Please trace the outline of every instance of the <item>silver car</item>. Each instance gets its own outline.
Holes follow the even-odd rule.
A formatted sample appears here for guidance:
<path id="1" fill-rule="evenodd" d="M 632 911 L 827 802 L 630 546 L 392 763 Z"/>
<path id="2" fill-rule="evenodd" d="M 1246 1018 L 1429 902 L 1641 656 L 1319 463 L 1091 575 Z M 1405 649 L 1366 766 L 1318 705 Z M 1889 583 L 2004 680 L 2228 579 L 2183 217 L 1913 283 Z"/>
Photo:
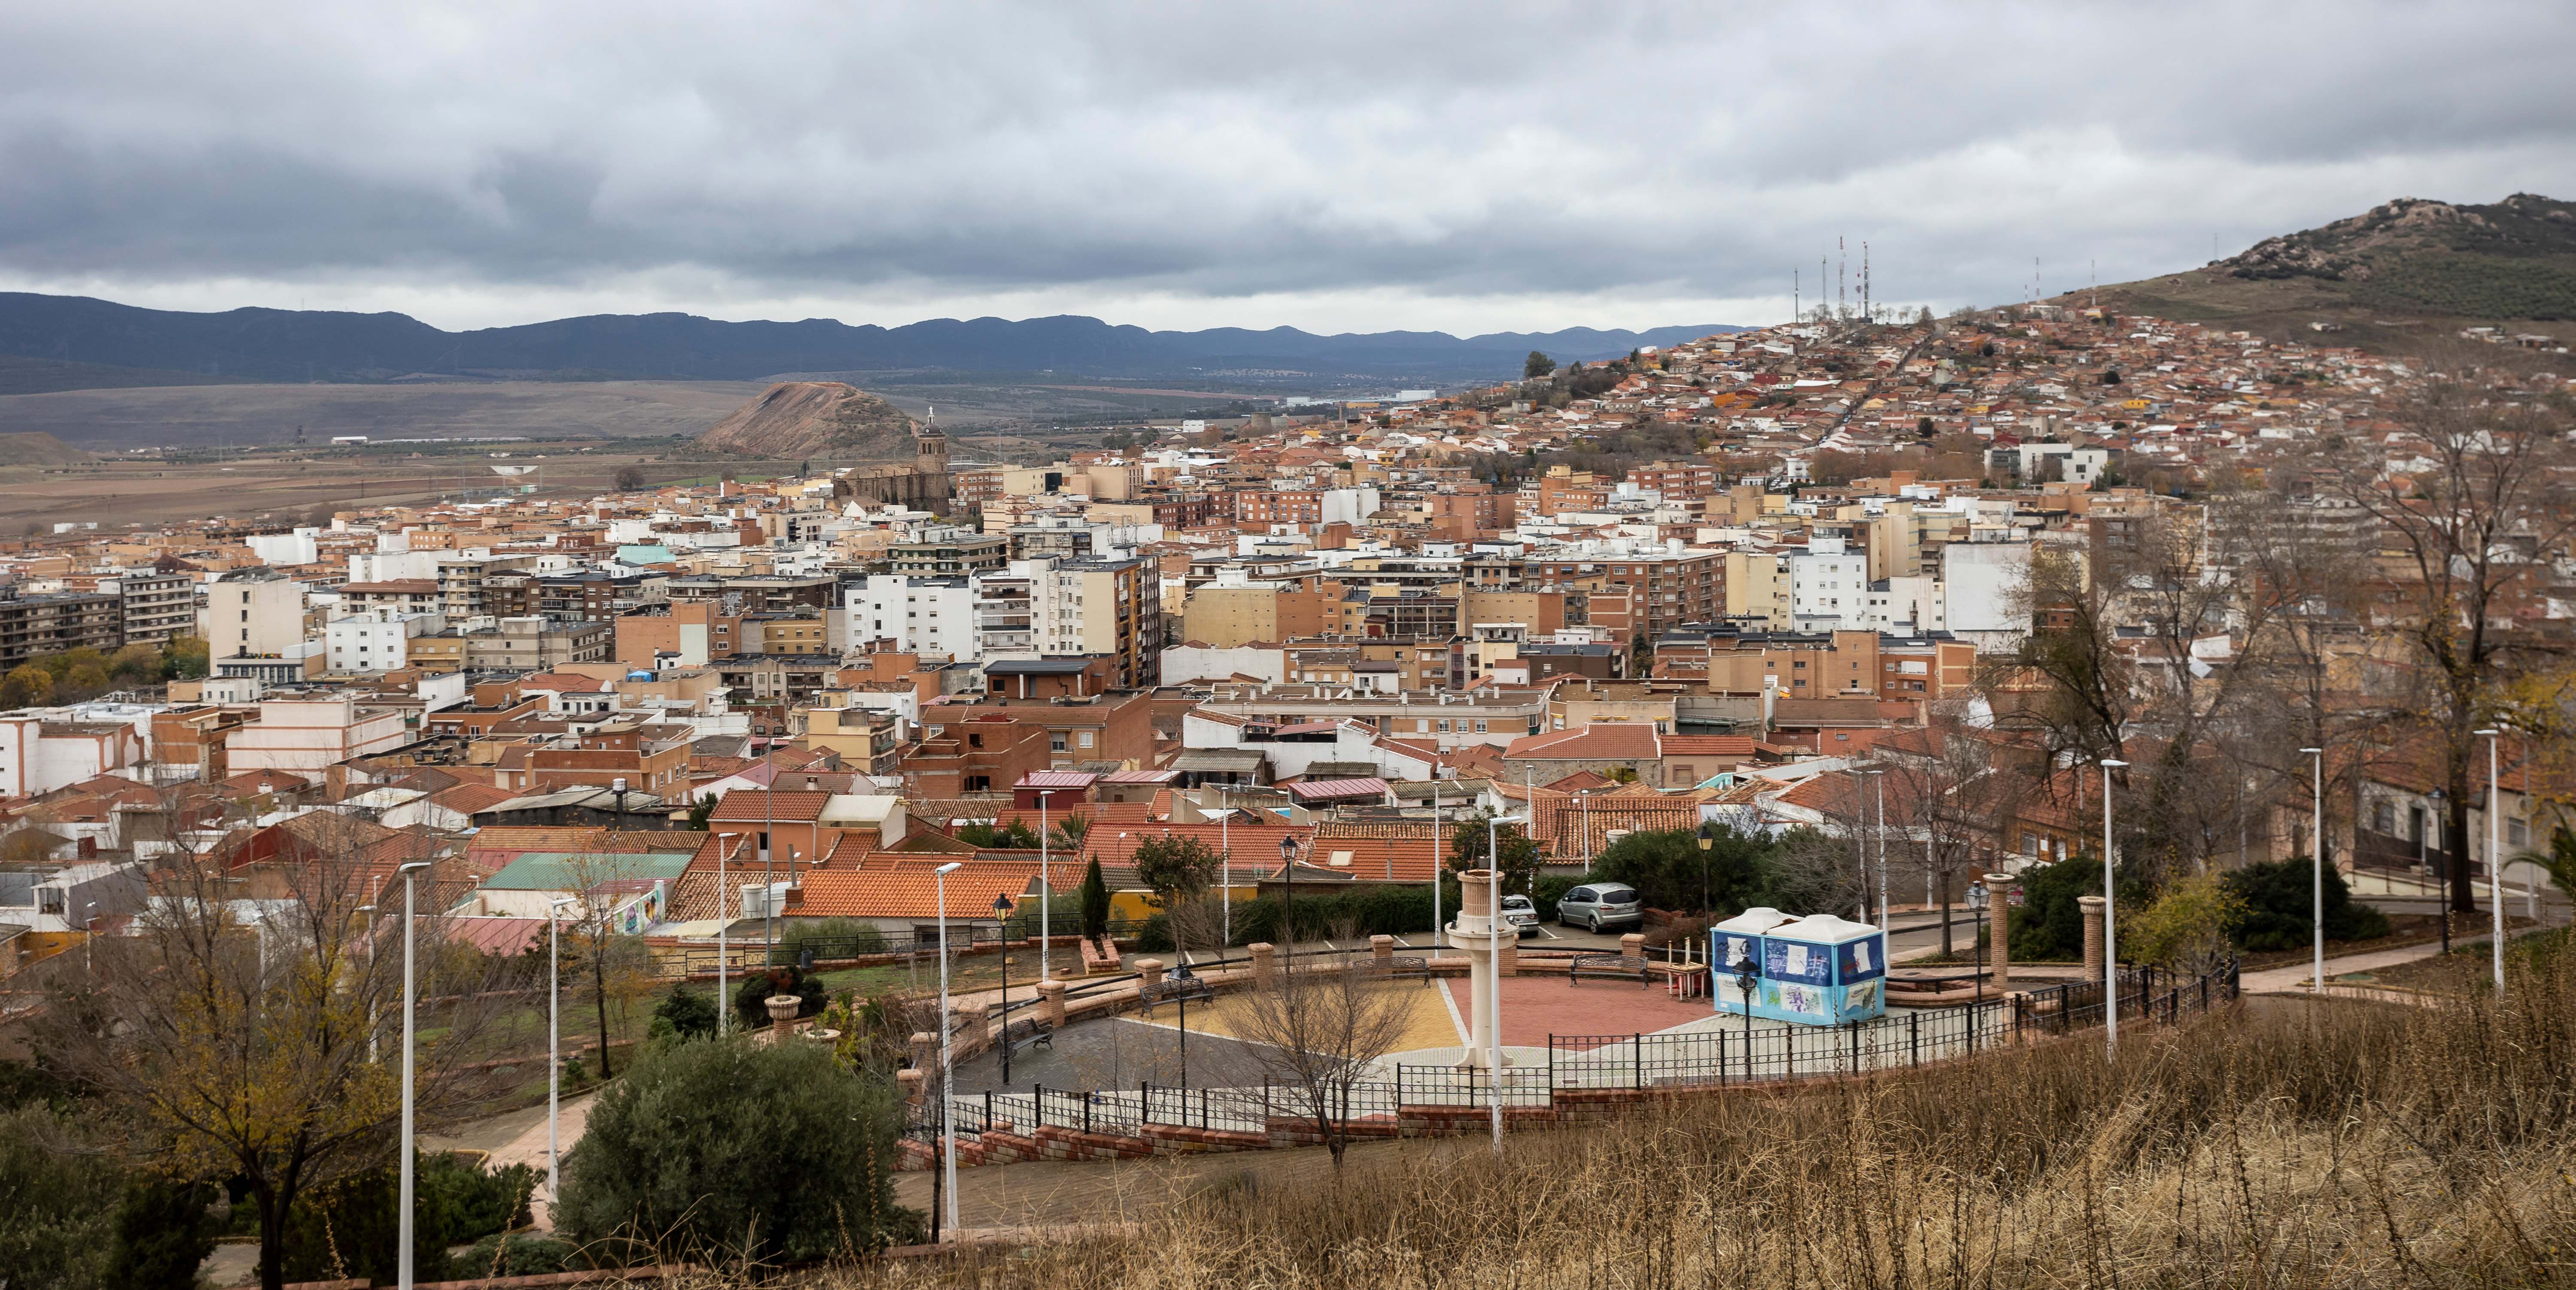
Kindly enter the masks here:
<path id="1" fill-rule="evenodd" d="M 1539 925 L 1535 907 L 1530 898 L 1524 895 L 1507 895 L 1502 898 L 1502 915 L 1506 924 L 1514 929 L 1519 937 L 1526 937 L 1538 931 Z"/>
<path id="2" fill-rule="evenodd" d="M 1581 925 L 1596 934 L 1613 925 L 1643 925 L 1643 907 L 1635 889 L 1614 882 L 1577 885 L 1560 898 L 1558 905 L 1559 923 L 1569 927 Z"/>

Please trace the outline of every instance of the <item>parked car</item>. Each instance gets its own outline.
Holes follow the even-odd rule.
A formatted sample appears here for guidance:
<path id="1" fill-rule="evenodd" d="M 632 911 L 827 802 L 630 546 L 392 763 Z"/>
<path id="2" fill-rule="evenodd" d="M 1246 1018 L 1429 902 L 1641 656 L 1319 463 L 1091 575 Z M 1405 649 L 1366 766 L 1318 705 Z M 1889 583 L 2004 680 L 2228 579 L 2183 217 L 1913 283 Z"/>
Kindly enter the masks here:
<path id="1" fill-rule="evenodd" d="M 1502 915 L 1506 923 L 1514 928 L 1519 936 L 1526 937 L 1539 930 L 1539 921 L 1535 906 L 1528 896 L 1506 894 L 1502 900 Z"/>
<path id="2" fill-rule="evenodd" d="M 1577 885 L 1560 898 L 1558 905 L 1558 922 L 1566 927 L 1583 926 L 1596 934 L 1609 927 L 1631 924 L 1642 927 L 1643 909 L 1637 892 L 1632 888 L 1613 883 Z"/>

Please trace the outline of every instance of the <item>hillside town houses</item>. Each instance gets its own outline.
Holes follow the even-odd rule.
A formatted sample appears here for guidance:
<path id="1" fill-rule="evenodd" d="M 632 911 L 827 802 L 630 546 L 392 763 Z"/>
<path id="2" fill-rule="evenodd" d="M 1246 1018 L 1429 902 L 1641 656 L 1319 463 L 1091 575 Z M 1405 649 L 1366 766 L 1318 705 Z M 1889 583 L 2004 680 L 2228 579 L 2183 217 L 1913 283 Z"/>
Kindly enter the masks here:
<path id="1" fill-rule="evenodd" d="M 69 651 L 201 645 L 203 676 L 42 697 L 0 712 L 0 975 L 131 924 L 172 855 L 213 855 L 244 874 L 316 853 L 439 863 L 443 908 L 538 927 L 548 898 L 611 902 L 655 946 L 699 945 L 740 919 L 850 919 L 908 932 L 939 921 L 921 863 L 962 858 L 1016 893 L 1041 882 L 1036 853 L 960 841 L 965 825 L 1084 815 L 1082 854 L 1116 871 L 1144 835 L 1204 834 L 1298 883 L 1427 882 L 1445 849 L 1442 821 L 1506 811 L 1572 871 L 1625 832 L 1701 825 L 1856 830 L 1860 777 L 1935 765 L 1964 745 L 2027 790 L 1875 817 L 1902 839 L 1965 829 L 1976 866 L 2012 868 L 2082 847 L 2088 806 L 2069 766 L 2001 719 L 2016 685 L 2007 665 L 2034 622 L 2033 560 L 2116 550 L 2148 524 L 2199 525 L 2215 489 L 2269 488 L 2284 524 L 2366 533 L 2351 501 L 2304 480 L 2301 454 L 2329 437 L 2403 457 L 2410 433 L 2393 413 L 2426 374 L 2360 351 L 2066 306 L 1868 326 L 1834 319 L 1727 334 L 1441 398 L 1280 408 L 1242 421 L 1143 426 L 1139 442 L 1031 465 L 958 463 L 945 507 L 886 505 L 833 472 L 577 498 L 527 495 L 341 510 L 323 525 L 240 517 L 112 530 L 75 525 L 0 539 L 0 678 Z M 2394 746 L 2351 762 L 2326 826 L 2339 863 L 2424 873 L 2432 771 Z M 2546 549 L 2497 612 L 2510 631 L 2566 642 L 2576 610 L 2576 564 Z M 2511 852 L 2551 828 L 2568 785 L 2508 747 L 2496 794 Z M 2248 645 L 2223 622 L 2180 644 L 2138 631 L 2119 645 L 2188 686 L 2224 672 Z M 2286 857 L 2311 845 L 2306 793 L 2284 793 L 2248 853 Z M 2370 621 L 2326 646 L 2330 670 L 2373 665 Z M 2471 838 L 2486 837 L 2483 757 Z"/>

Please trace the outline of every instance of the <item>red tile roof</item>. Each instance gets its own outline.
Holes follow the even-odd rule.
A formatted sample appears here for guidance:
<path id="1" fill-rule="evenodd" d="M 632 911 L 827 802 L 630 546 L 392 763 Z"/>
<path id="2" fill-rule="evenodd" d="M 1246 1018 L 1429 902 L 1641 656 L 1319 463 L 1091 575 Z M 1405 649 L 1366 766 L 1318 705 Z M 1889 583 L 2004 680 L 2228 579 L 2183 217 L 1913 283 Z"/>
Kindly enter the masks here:
<path id="1" fill-rule="evenodd" d="M 1651 724 L 1636 722 L 1590 723 L 1581 729 L 1529 736 L 1513 741 L 1505 751 L 1506 758 L 1553 760 L 1646 760 L 1660 757 L 1657 733 Z"/>
<path id="2" fill-rule="evenodd" d="M 805 875 L 796 912 L 803 917 L 902 918 L 936 919 L 941 907 L 935 870 L 950 859 L 879 852 L 868 855 L 855 869 L 814 870 Z M 995 896 L 1009 896 L 1015 903 L 1030 890 L 1040 867 L 1033 862 L 968 860 L 945 880 L 947 917 L 953 920 L 990 919 Z"/>
<path id="3" fill-rule="evenodd" d="M 773 792 L 762 790 L 738 789 L 726 794 L 709 818 L 729 822 L 757 822 L 764 821 L 809 822 L 817 819 L 828 803 L 830 794 L 818 792 Z"/>

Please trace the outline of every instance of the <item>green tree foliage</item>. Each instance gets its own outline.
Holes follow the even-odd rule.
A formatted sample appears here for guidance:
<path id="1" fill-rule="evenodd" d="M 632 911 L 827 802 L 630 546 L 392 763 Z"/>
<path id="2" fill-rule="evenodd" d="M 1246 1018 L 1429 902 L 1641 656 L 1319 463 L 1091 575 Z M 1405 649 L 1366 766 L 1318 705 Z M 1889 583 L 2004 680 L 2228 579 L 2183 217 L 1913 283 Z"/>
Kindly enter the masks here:
<path id="1" fill-rule="evenodd" d="M 1525 380 L 1547 377 L 1556 371 L 1557 365 L 1552 358 L 1543 352 L 1532 349 L 1525 360 L 1523 376 Z"/>
<path id="2" fill-rule="evenodd" d="M 76 1119 L 49 1105 L 31 1104 L 0 1114 L 0 1276 L 11 1288 L 36 1287 L 45 1290 L 88 1290 L 113 1284 L 105 1279 L 115 1248 L 124 1176 L 105 1156 L 88 1151 Z"/>
<path id="3" fill-rule="evenodd" d="M 2313 941 L 2314 873 L 2308 858 L 2294 857 L 2285 861 L 2249 864 L 2226 875 L 2227 890 L 2245 906 L 2242 920 L 2236 929 L 2236 941 L 2248 951 L 2261 952 L 2301 948 Z M 2387 918 L 2374 908 L 2352 902 L 2344 880 L 2331 864 L 2323 872 L 2324 929 L 2328 940 L 2348 942 L 2386 936 L 2391 931 Z"/>
<path id="4" fill-rule="evenodd" d="M 195 1290 L 200 1266 L 216 1247 L 218 1234 L 206 1211 L 218 1192 L 205 1183 L 182 1183 L 145 1174 L 130 1180 L 117 1219 L 117 1240 L 107 1275 L 109 1285 L 145 1290 Z"/>
<path id="5" fill-rule="evenodd" d="M 916 1226 L 918 1216 L 895 1206 L 891 1180 L 902 1110 L 892 1089 L 851 1072 L 822 1044 L 725 1042 L 666 1046 L 648 1054 L 593 1105 L 580 1149 L 567 1161 L 557 1229 L 570 1239 L 675 1262 L 804 1261 L 861 1254 L 894 1243 Z"/>
<path id="6" fill-rule="evenodd" d="M 2562 825 L 2552 832 L 2547 852 L 2526 853 L 2519 858 L 2539 866 L 2546 872 L 2553 885 L 2572 900 L 2576 900 L 2576 833 Z"/>
<path id="7" fill-rule="evenodd" d="M 2195 975 L 2215 969 L 2231 954 L 2231 937 L 2245 916 L 2246 908 L 2224 876 L 2209 874 L 2184 877 L 2171 882 L 2144 911 L 2122 917 L 2117 931 L 2122 957 Z"/>
<path id="8" fill-rule="evenodd" d="M 1297 940 L 1314 940 L 1334 935 L 1345 926 L 1359 935 L 1385 934 L 1410 936 L 1425 933 L 1432 925 L 1432 893 L 1427 885 L 1369 884 L 1357 890 L 1337 890 L 1325 895 L 1301 894 L 1293 901 Z M 1288 937 L 1282 925 L 1286 902 L 1267 894 L 1255 900 L 1236 903 L 1233 913 L 1234 941 L 1240 945 L 1260 942 L 1285 943 Z M 1454 878 L 1443 878 L 1443 917 L 1454 915 L 1458 907 L 1458 884 Z M 1145 937 L 1140 937 L 1139 948 L 1154 949 L 1144 941 L 1153 934 L 1150 924 Z"/>
<path id="9" fill-rule="evenodd" d="M 771 1024 L 766 1000 L 781 994 L 794 995 L 800 999 L 799 1018 L 818 1015 L 827 1004 L 827 991 L 819 978 L 809 977 L 795 965 L 772 966 L 741 981 L 735 992 L 736 1025 L 745 1029 L 761 1028 Z"/>
<path id="10" fill-rule="evenodd" d="M 2100 859 L 2078 853 L 2061 862 L 2034 866 L 2021 872 L 2017 880 L 2025 895 L 2025 904 L 2009 913 L 2010 953 L 2015 960 L 2034 961 L 2077 959 L 2083 950 L 2080 896 L 2101 894 L 2102 865 Z M 2149 893 L 2124 869 L 2119 876 L 2119 899 L 2132 909 L 2145 907 Z"/>
<path id="11" fill-rule="evenodd" d="M 681 985 L 656 1005 L 653 1014 L 654 1022 L 666 1025 L 673 1036 L 685 1039 L 705 1039 L 715 1036 L 719 1016 L 715 1002 L 706 995 Z"/>
<path id="12" fill-rule="evenodd" d="M 210 667 L 210 648 L 204 639 L 191 635 L 172 636 L 164 645 L 162 670 L 164 677 L 178 679 L 196 679 L 208 676 Z"/>
<path id="13" fill-rule="evenodd" d="M 720 800 L 715 794 L 703 794 L 688 812 L 687 827 L 691 830 L 704 832 L 709 830 L 709 821 Z M 730 861 L 730 854 L 725 858 Z"/>
<path id="14" fill-rule="evenodd" d="M 1594 861 L 1588 880 L 1615 880 L 1636 888 L 1647 907 L 1668 910 L 1709 910 L 1730 917 L 1746 908 L 1769 902 L 1773 886 L 1769 855 L 1772 845 L 1765 836 L 1740 833 L 1725 826 L 1713 826 L 1710 849 L 1703 853 L 1695 830 L 1633 833 L 1606 848 Z"/>
<path id="15" fill-rule="evenodd" d="M 1087 940 L 1107 935 L 1112 909 L 1111 895 L 1098 860 L 1095 855 L 1089 860 L 1079 890 L 1079 933 Z"/>
<path id="16" fill-rule="evenodd" d="M 1199 837 L 1168 835 L 1144 839 L 1135 849 L 1130 860 L 1141 881 L 1152 893 L 1152 903 L 1163 910 L 1203 892 L 1218 879 L 1224 863 L 1224 855 Z"/>
<path id="17" fill-rule="evenodd" d="M 1041 841 L 1035 830 L 1016 819 L 1005 823 L 975 822 L 960 827 L 955 836 L 961 841 L 983 848 L 1019 850 L 1038 850 Z"/>
<path id="18" fill-rule="evenodd" d="M 303 1191 L 290 1206 L 285 1226 L 284 1277 L 285 1284 L 365 1278 L 390 1285 L 398 1280 L 400 1220 L 398 1172 L 389 1166 Z M 446 1247 L 470 1238 L 455 1226 L 445 1192 L 427 1184 L 431 1161 L 423 1158 L 416 1200 L 413 1252 L 416 1281 L 447 1280 Z"/>
<path id="19" fill-rule="evenodd" d="M 1527 894 L 1542 859 L 1540 848 L 1516 825 L 1504 825 L 1495 830 L 1489 850 L 1489 821 L 1480 815 L 1457 822 L 1452 831 L 1450 851 L 1446 859 L 1447 871 L 1454 874 L 1472 869 L 1498 868 L 1503 875 L 1503 892 Z"/>
<path id="20" fill-rule="evenodd" d="M 851 957 L 861 954 L 889 952 L 892 947 L 885 933 L 872 922 L 837 917 L 801 923 L 780 934 L 778 944 L 770 952 L 768 960 L 772 966 L 801 964 L 803 954 L 810 950 L 818 960 Z"/>

